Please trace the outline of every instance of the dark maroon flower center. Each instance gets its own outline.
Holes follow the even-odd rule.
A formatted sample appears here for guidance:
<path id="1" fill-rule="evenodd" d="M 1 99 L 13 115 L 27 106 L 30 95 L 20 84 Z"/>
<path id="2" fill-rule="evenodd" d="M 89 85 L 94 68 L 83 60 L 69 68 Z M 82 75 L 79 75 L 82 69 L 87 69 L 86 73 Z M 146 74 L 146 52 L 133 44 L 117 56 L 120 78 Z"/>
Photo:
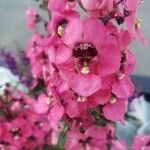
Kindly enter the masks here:
<path id="1" fill-rule="evenodd" d="M 92 44 L 88 43 L 79 43 L 81 44 L 77 44 L 73 50 L 73 56 L 78 59 L 81 65 L 83 65 L 85 63 L 89 64 L 89 63 L 93 58 L 97 56 L 98 53 L 96 49 Z"/>
<path id="2" fill-rule="evenodd" d="M 146 145 L 146 146 L 150 146 L 150 141 L 148 141 Z"/>
<path id="3" fill-rule="evenodd" d="M 76 0 L 68 0 L 68 2 L 74 2 Z"/>
<path id="4" fill-rule="evenodd" d="M 120 16 L 118 16 L 117 15 L 116 20 L 118 24 L 119 25 L 123 24 L 125 20 L 124 17 Z"/>
<path id="5" fill-rule="evenodd" d="M 86 140 L 80 139 L 78 142 L 84 145 L 86 144 L 90 144 L 92 139 L 93 139 L 93 138 L 89 136 Z"/>
<path id="6" fill-rule="evenodd" d="M 120 63 L 121 63 L 119 71 L 118 78 L 120 80 L 124 78 L 125 76 L 125 70 L 127 59 L 126 53 L 123 51 L 121 53 L 121 59 Z"/>
<path id="7" fill-rule="evenodd" d="M 61 19 L 58 24 L 58 26 L 66 26 L 68 23 L 69 22 L 65 19 Z"/>
<path id="8" fill-rule="evenodd" d="M 10 131 L 11 132 L 13 137 L 16 139 L 20 138 L 21 136 L 21 129 L 19 128 L 15 128 Z"/>
<path id="9" fill-rule="evenodd" d="M 76 44 L 76 45 L 73 50 L 73 56 L 77 59 L 79 64 L 83 70 L 81 72 L 83 71 L 83 74 L 85 71 L 85 74 L 89 72 L 87 70 L 92 59 L 96 57 L 98 53 L 97 50 L 92 44 L 88 43 L 80 43 Z"/>
<path id="10" fill-rule="evenodd" d="M 43 123 L 39 121 L 36 121 L 35 123 L 35 127 L 36 125 L 40 130 L 43 126 Z"/>

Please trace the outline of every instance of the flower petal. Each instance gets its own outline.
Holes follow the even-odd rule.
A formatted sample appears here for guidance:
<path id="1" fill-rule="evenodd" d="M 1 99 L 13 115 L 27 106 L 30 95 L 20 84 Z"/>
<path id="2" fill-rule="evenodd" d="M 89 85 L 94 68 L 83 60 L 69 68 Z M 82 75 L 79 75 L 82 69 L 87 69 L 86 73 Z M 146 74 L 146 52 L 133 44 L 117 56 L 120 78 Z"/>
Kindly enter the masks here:
<path id="1" fill-rule="evenodd" d="M 88 102 L 90 106 L 92 102 L 92 104 L 95 104 L 95 107 L 100 104 L 102 105 L 106 104 L 109 100 L 111 96 L 111 91 L 109 90 L 99 90 L 99 91 L 95 93 L 91 96 L 90 95 Z"/>
<path id="2" fill-rule="evenodd" d="M 78 75 L 74 75 L 70 81 L 68 82 L 72 90 L 74 90 L 77 94 L 81 96 L 85 96 L 86 97 L 91 95 L 97 91 L 101 88 L 101 78 L 98 76 L 93 75 L 93 74 L 86 75 L 80 74 L 76 74 Z"/>
<path id="3" fill-rule="evenodd" d="M 58 129 L 59 127 L 59 122 L 62 117 L 63 117 L 64 113 L 64 109 L 62 105 L 54 105 L 56 106 L 52 106 L 54 107 L 50 110 L 49 117 L 51 127 L 55 130 L 60 130 Z"/>
<path id="4" fill-rule="evenodd" d="M 34 107 L 34 109 L 35 109 L 37 113 L 41 114 L 42 113 L 47 113 L 48 109 L 49 109 L 49 105 L 47 103 L 49 99 L 45 94 L 41 94 L 38 98 L 37 102 Z"/>
<path id="5" fill-rule="evenodd" d="M 131 42 L 131 37 L 128 31 L 127 30 L 123 30 L 120 32 L 119 45 L 120 43 L 120 48 L 121 50 L 125 50 Z"/>
<path id="6" fill-rule="evenodd" d="M 105 107 L 103 107 L 103 112 L 105 117 L 110 120 L 113 121 L 117 122 L 118 121 L 124 121 L 124 115 L 127 109 L 127 100 L 125 100 L 117 99 L 116 103 L 110 104 L 111 103 L 107 103 Z"/>
<path id="7" fill-rule="evenodd" d="M 86 111 L 87 105 L 86 101 L 85 103 L 80 103 L 74 100 L 69 100 L 71 101 L 67 103 L 66 113 L 70 116 L 69 117 L 73 118 L 77 116 L 83 112 L 85 109 Z"/>
<path id="8" fill-rule="evenodd" d="M 63 45 L 60 45 L 57 50 L 52 47 L 49 49 L 48 56 L 51 62 L 56 63 L 54 64 L 59 64 L 63 63 L 69 59 L 71 57 L 72 53 L 71 48 L 70 50 L 67 46 Z"/>
<path id="9" fill-rule="evenodd" d="M 85 20 L 85 21 L 83 25 L 83 28 L 84 40 L 88 42 L 90 42 L 100 50 L 101 46 L 102 47 L 104 40 L 106 36 L 106 29 L 104 25 L 100 20 L 96 19 L 89 19 Z"/>
<path id="10" fill-rule="evenodd" d="M 65 0 L 49 0 L 48 7 L 49 10 L 52 11 L 64 11 L 66 9 L 66 5 L 67 1 Z"/>
<path id="11" fill-rule="evenodd" d="M 73 19 L 71 19 L 68 24 L 66 28 L 65 27 L 65 32 L 63 37 L 62 38 L 63 42 L 67 45 L 71 47 L 73 47 L 75 43 L 76 43 L 82 40 L 82 29 L 83 29 L 81 20 L 77 18 Z"/>
<path id="12" fill-rule="evenodd" d="M 121 59 L 120 54 L 120 50 L 114 45 L 108 45 L 106 46 L 102 49 L 101 50 L 99 53 L 100 60 L 99 61 L 99 72 L 101 76 L 107 76 L 112 74 L 118 71 L 120 67 L 120 61 Z"/>
<path id="13" fill-rule="evenodd" d="M 135 68 L 136 60 L 135 56 L 132 52 L 128 50 L 127 53 L 127 65 L 126 72 L 128 73 L 132 73 L 133 72 Z"/>
<path id="14" fill-rule="evenodd" d="M 129 10 L 136 10 L 141 1 L 142 0 L 126 0 L 126 6 L 127 6 Z"/>
<path id="15" fill-rule="evenodd" d="M 127 99 L 132 96 L 132 95 L 134 91 L 134 86 L 130 78 L 128 77 L 127 77 L 123 78 L 123 79 L 118 81 L 114 83 L 112 87 L 112 91 L 118 98 Z"/>

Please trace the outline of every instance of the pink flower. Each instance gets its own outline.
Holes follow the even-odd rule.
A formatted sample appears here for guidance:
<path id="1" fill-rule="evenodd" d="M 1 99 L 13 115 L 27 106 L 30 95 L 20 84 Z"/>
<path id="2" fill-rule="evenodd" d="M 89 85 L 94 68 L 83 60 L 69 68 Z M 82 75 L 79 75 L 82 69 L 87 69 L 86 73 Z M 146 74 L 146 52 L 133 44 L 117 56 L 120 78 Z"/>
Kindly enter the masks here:
<path id="1" fill-rule="evenodd" d="M 149 150 L 150 148 L 150 136 L 148 135 L 143 136 L 141 135 L 137 135 L 134 140 L 132 147 L 133 150 L 142 150 L 140 149 Z"/>
<path id="2" fill-rule="evenodd" d="M 105 40 L 106 36 L 106 29 L 102 22 L 98 20 L 94 19 L 88 19 L 83 22 L 82 29 L 82 35 L 84 36 L 79 36 L 79 34 L 77 39 L 72 38 L 71 35 L 72 37 L 71 31 L 68 31 L 68 35 L 67 36 L 67 32 L 65 36 L 70 38 L 65 40 L 61 39 L 70 47 L 72 47 L 71 52 L 72 50 L 73 56 L 72 60 L 69 60 L 65 63 L 57 67 L 60 69 L 60 74 L 62 77 L 68 84 L 71 88 L 73 90 L 78 94 L 82 96 L 89 96 L 91 95 L 100 89 L 101 89 L 101 78 L 112 74 L 118 71 L 118 70 L 120 66 L 120 51 L 116 46 L 116 45 L 111 44 L 107 45 L 103 45 L 103 41 Z M 71 44 L 69 39 L 73 39 Z M 82 28 L 78 26 L 77 28 Z M 96 36 L 97 38 L 94 37 Z"/>
<path id="3" fill-rule="evenodd" d="M 59 131 L 60 122 L 64 114 L 64 109 L 60 102 L 59 97 L 56 92 L 56 91 L 51 88 L 51 93 L 48 93 L 52 95 L 47 96 L 45 94 L 41 94 L 38 98 L 38 100 L 34 107 L 37 113 L 40 114 L 45 114 L 47 118 L 47 119 L 49 122 L 50 127 L 54 130 Z M 56 113 L 57 111 L 57 115 Z"/>
<path id="4" fill-rule="evenodd" d="M 43 94 L 39 95 L 39 96 L 36 103 L 35 104 L 34 109 L 35 107 L 36 112 L 40 114 L 43 113 L 47 113 L 47 112 L 50 107 L 51 102 L 52 104 L 52 98 L 48 97 L 44 94 Z"/>
<path id="5" fill-rule="evenodd" d="M 116 79 L 115 79 L 113 84 L 112 85 L 112 93 L 116 95 L 119 98 L 123 99 L 127 99 L 132 96 L 132 95 L 134 91 L 134 86 L 129 76 L 130 73 L 134 70 L 135 66 L 135 58 L 133 54 L 128 49 L 128 47 L 131 42 L 131 38 L 129 32 L 125 30 L 121 30 L 121 32 L 119 34 L 119 41 L 118 39 L 119 46 L 121 50 L 121 58 L 120 67 L 118 73 L 116 75 Z"/>
<path id="6" fill-rule="evenodd" d="M 124 30 L 122 29 L 119 34 L 118 37 L 119 35 L 119 41 L 118 39 L 119 44 L 119 48 L 123 51 L 127 49 L 130 44 L 132 40 L 130 34 L 127 30 Z"/>
<path id="7" fill-rule="evenodd" d="M 4 101 L 0 101 L 0 107 L 3 114 L 0 118 L 0 141 L 3 141 L 2 145 L 0 145 L 3 148 L 7 148 L 8 150 L 27 149 L 32 150 L 36 148 L 42 149 L 44 145 L 49 143 L 51 142 L 47 141 L 48 137 L 51 137 L 51 133 L 54 132 L 60 133 L 58 131 L 54 131 L 50 125 L 47 114 L 44 109 L 50 109 L 49 104 L 48 107 L 44 103 L 47 98 L 46 95 L 42 94 L 39 96 L 37 104 L 34 99 L 30 98 L 24 93 L 15 89 L 9 88 L 9 91 L 7 88 L 7 102 L 5 99 L 6 97 L 4 96 Z M 59 120 L 55 118 L 55 123 L 54 121 L 52 122 L 56 124 L 59 126 L 58 124 Z M 35 105 L 39 110 L 39 111 L 35 112 L 34 107 L 35 109 Z M 58 106 L 58 101 L 57 103 L 55 102 Z M 42 108 L 40 106 L 41 104 Z"/>
<path id="8" fill-rule="evenodd" d="M 126 142 L 121 140 L 114 140 L 112 143 L 111 150 L 128 150 L 128 146 Z"/>
<path id="9" fill-rule="evenodd" d="M 147 44 L 147 41 L 143 35 L 141 29 L 141 24 L 140 19 L 138 19 L 136 18 L 134 12 L 133 14 L 126 18 L 126 27 L 127 25 L 129 32 L 130 30 L 130 34 L 133 40 L 137 39 L 135 38 L 138 37 L 140 39 L 143 44 Z"/>
<path id="10" fill-rule="evenodd" d="M 64 110 L 65 111 L 62 105 L 54 105 L 52 109 L 50 111 L 48 115 L 48 118 L 50 122 L 50 126 L 53 127 L 51 128 L 57 131 L 59 131 L 60 123 L 61 120 L 64 114 Z"/>
<path id="11" fill-rule="evenodd" d="M 74 8 L 76 4 L 76 0 L 49 0 L 48 7 L 50 11 L 60 11 L 61 12 L 67 10 L 65 9 L 70 9 Z"/>
<path id="12" fill-rule="evenodd" d="M 106 150 L 107 148 L 107 135 L 109 132 L 108 128 L 106 127 L 99 127 L 94 125 L 90 127 L 83 133 L 72 131 L 68 131 L 67 136 L 67 140 L 65 145 L 65 149 L 67 150 L 82 149 L 88 150 L 89 149 L 97 150 L 101 149 Z"/>
<path id="13" fill-rule="evenodd" d="M 47 117 L 45 115 L 41 114 L 37 114 L 36 112 L 32 111 L 28 111 L 21 115 L 24 119 L 25 117 L 28 123 L 32 128 L 32 133 L 31 137 L 32 137 L 31 139 L 27 140 L 24 142 L 28 143 L 28 147 L 29 145 L 37 147 L 38 146 L 39 148 L 43 146 L 47 141 L 45 141 L 45 139 L 50 133 L 48 132 L 51 132 L 51 128 L 48 121 L 47 122 Z M 27 146 L 26 143 L 25 146 Z"/>
<path id="14" fill-rule="evenodd" d="M 81 132 L 85 131 L 87 129 L 93 125 L 93 116 L 87 111 L 82 112 L 80 115 L 79 115 L 73 118 L 69 118 L 72 120 L 68 122 L 69 124 L 70 129 L 74 131 L 78 131 L 79 130 Z"/>
<path id="15" fill-rule="evenodd" d="M 49 60 L 52 64 L 53 63 L 57 64 L 55 65 L 63 63 L 70 58 L 71 58 L 72 54 L 71 50 L 65 45 L 63 44 L 61 44 L 57 46 L 53 46 L 53 44 L 50 48 L 49 46 L 49 50 L 48 53 L 47 51 Z"/>
<path id="16" fill-rule="evenodd" d="M 81 0 L 83 7 L 93 16 L 104 17 L 102 16 L 106 15 L 113 10 L 113 7 L 115 2 L 112 0 L 96 0 L 92 1 L 88 0 Z"/>
<path id="17" fill-rule="evenodd" d="M 130 11 L 131 10 L 137 11 L 137 9 L 141 2 L 141 0 L 136 0 L 130 1 L 132 0 L 126 0 L 126 5 Z"/>
<path id="18" fill-rule="evenodd" d="M 107 103 L 103 108 L 103 113 L 106 119 L 116 122 L 119 121 L 123 122 L 124 120 L 124 116 L 127 110 L 127 100 L 121 99 L 119 99 L 114 96 L 111 96 L 113 97 L 109 100 L 111 101 Z"/>
<path id="19" fill-rule="evenodd" d="M 34 29 L 36 25 L 36 18 L 38 14 L 36 10 L 32 8 L 28 8 L 27 12 L 26 10 L 27 23 L 27 27 L 30 29 Z"/>
<path id="20" fill-rule="evenodd" d="M 126 3 L 126 5 L 128 9 L 128 11 L 131 11 L 131 16 L 130 14 L 127 18 L 126 16 L 126 24 L 128 28 L 128 29 L 130 32 L 130 34 L 133 40 L 137 39 L 136 38 L 136 37 L 140 37 L 138 38 L 143 42 L 141 43 L 146 44 L 147 42 L 147 41 L 143 35 L 141 31 L 141 23 L 140 19 L 137 18 L 137 13 L 138 7 L 141 3 L 141 0 L 132 0 L 134 1 L 127 0 Z"/>
<path id="21" fill-rule="evenodd" d="M 54 43 L 58 42 L 60 41 L 56 39 L 56 37 L 63 40 L 63 41 L 67 40 L 68 44 L 72 43 L 72 39 L 74 42 L 80 35 L 81 37 L 81 30 L 83 29 L 79 28 L 77 29 L 79 30 L 73 30 L 75 26 L 80 26 L 81 24 L 80 20 L 79 19 L 80 17 L 78 12 L 70 10 L 67 10 L 69 11 L 65 11 L 60 13 L 54 13 L 52 19 L 50 23 L 49 21 L 48 29 L 54 39 Z M 70 38 L 69 39 L 69 34 L 73 36 Z"/>
<path id="22" fill-rule="evenodd" d="M 63 117 L 65 112 L 64 108 L 61 103 L 60 98 L 56 91 L 52 88 L 51 91 L 51 95 L 52 93 L 54 101 L 53 105 L 48 114 L 48 119 L 50 123 L 51 128 L 57 132 L 58 132 L 60 128 L 60 124 L 61 120 Z M 57 115 L 56 113 L 57 111 Z"/>
<path id="23" fill-rule="evenodd" d="M 47 47 L 47 43 L 48 39 L 43 37 L 38 34 L 35 34 L 30 41 L 28 48 L 28 50 L 27 55 L 30 60 L 31 64 L 31 70 L 33 77 L 37 79 L 41 79 L 42 77 L 42 72 L 43 66 L 47 65 L 48 61 L 48 58 L 46 53 Z M 39 63 L 36 62 L 38 61 Z"/>
<path id="24" fill-rule="evenodd" d="M 51 91 L 52 86 L 53 87 L 56 87 L 56 89 L 58 93 L 59 94 L 60 94 L 68 90 L 69 88 L 69 87 L 65 81 L 64 83 L 64 81 L 61 77 L 60 75 L 59 77 L 58 70 L 54 64 L 50 64 L 49 67 L 46 68 L 45 66 L 43 69 L 43 77 L 45 81 L 45 85 L 47 86 L 47 91 Z"/>
<path id="25" fill-rule="evenodd" d="M 2 135 L 2 139 L 6 142 L 10 143 L 12 145 L 19 146 L 23 146 L 20 144 L 23 144 L 24 140 L 25 142 L 27 138 L 31 136 L 32 132 L 32 129 L 31 128 L 25 120 L 21 118 L 16 118 L 16 119 L 9 123 L 6 122 L 5 124 L 5 122 L 2 124 L 4 131 Z"/>
<path id="26" fill-rule="evenodd" d="M 69 90 L 64 97 L 64 99 L 66 107 L 66 113 L 72 118 L 78 116 L 80 116 L 80 114 L 88 109 L 97 107 L 97 106 L 101 104 L 102 105 L 106 104 L 109 100 L 111 95 L 111 91 L 109 90 L 100 90 L 98 91 L 92 95 L 88 97 L 83 97 L 76 94 L 77 93 L 70 92 L 70 93 L 69 95 Z"/>
<path id="27" fill-rule="evenodd" d="M 68 73 L 70 76 L 71 77 L 67 79 L 69 80 L 65 80 L 71 89 L 79 95 L 85 97 L 89 96 L 98 91 L 101 87 L 101 78 L 99 76 L 95 75 L 91 74 L 93 73 L 87 75 L 79 74 L 73 73 L 75 72 L 70 72 L 68 71 Z M 63 74 L 62 78 L 64 79 L 64 76 L 68 75 L 66 74 L 67 72 L 65 72 L 67 71 L 63 72 Z M 62 76 L 62 73 L 61 74 Z"/>
<path id="28" fill-rule="evenodd" d="M 130 51 L 132 50 L 127 50 L 126 53 L 127 61 L 125 69 L 126 74 L 128 74 L 132 73 L 135 69 L 136 60 L 135 55 Z"/>
<path id="29" fill-rule="evenodd" d="M 97 0 L 93 1 L 87 0 L 82 0 L 82 3 L 84 7 L 85 8 L 90 11 L 97 10 L 98 9 L 102 9 L 106 4 L 106 0 Z"/>
<path id="30" fill-rule="evenodd" d="M 123 99 L 127 99 L 131 97 L 134 92 L 134 86 L 130 78 L 131 77 L 125 76 L 124 78 L 115 82 L 114 83 L 112 86 L 112 93 L 114 94 L 119 98 Z"/>
<path id="31" fill-rule="evenodd" d="M 4 145 L 6 144 L 0 144 L 0 146 L 1 150 L 7 150 L 5 149 L 10 150 L 17 150 L 18 148 L 14 146 Z"/>
<path id="32" fill-rule="evenodd" d="M 128 150 L 126 142 L 120 140 L 116 140 L 115 131 L 112 124 L 119 121 L 123 122 L 125 114 L 127 110 L 128 98 L 134 93 L 134 87 L 130 77 L 135 67 L 135 58 L 129 47 L 134 38 L 138 35 L 144 43 L 144 38 L 139 27 L 139 22 L 136 17 L 138 7 L 141 1 L 137 0 L 81 0 L 81 4 L 88 14 L 87 18 L 81 20 L 80 15 L 77 11 L 73 10 L 76 5 L 77 0 L 46 0 L 48 3 L 48 8 L 52 13 L 52 19 L 48 23 L 46 36 L 39 33 L 35 33 L 29 44 L 28 51 L 28 56 L 31 62 L 32 73 L 36 81 L 39 79 L 44 82 L 45 91 L 38 96 L 37 100 L 31 103 L 31 99 L 22 94 L 19 103 L 17 98 L 12 102 L 11 109 L 4 107 L 4 116 L 0 117 L 1 122 L 0 129 L 0 138 L 6 140 L 12 146 L 20 145 L 19 149 L 35 149 L 36 144 L 40 150 L 46 145 L 57 145 L 61 132 L 67 132 L 65 147 L 66 150 L 79 150 L 84 149 L 101 150 L 99 149 L 107 150 L 109 146 L 114 150 Z M 38 17 L 37 12 L 30 10 L 27 14 L 31 28 L 35 27 Z M 21 130 L 21 140 L 16 142 L 11 132 L 13 127 L 17 128 L 13 133 L 17 130 L 17 135 Z M 125 22 L 128 29 L 125 30 L 118 26 Z M 140 143 L 143 146 L 149 146 L 149 138 L 146 143 L 136 142 L 134 144 Z M 28 127 L 30 132 L 25 134 L 24 131 L 28 132 L 22 126 Z M 14 123 L 19 117 L 21 120 Z M 21 123 L 23 119 L 25 123 Z M 3 131 L 7 131 L 5 135 Z"/>

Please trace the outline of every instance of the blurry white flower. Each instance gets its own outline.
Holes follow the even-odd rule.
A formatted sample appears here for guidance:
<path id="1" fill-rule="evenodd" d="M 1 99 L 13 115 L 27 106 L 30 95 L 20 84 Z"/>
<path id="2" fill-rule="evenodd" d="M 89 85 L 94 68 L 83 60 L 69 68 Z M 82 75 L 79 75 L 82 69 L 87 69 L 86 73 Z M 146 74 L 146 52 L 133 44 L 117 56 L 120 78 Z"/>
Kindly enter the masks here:
<path id="1" fill-rule="evenodd" d="M 127 119 L 124 123 L 125 124 L 119 123 L 118 122 L 116 126 L 117 128 L 117 137 L 120 139 L 124 139 L 128 144 L 132 144 L 135 135 L 136 137 L 137 133 L 139 135 L 150 135 L 150 103 L 145 99 L 144 95 L 141 96 L 132 100 L 129 104 L 129 109 L 127 114 L 128 118 Z"/>
<path id="2" fill-rule="evenodd" d="M 130 110 L 129 115 L 133 116 L 134 117 L 140 121 L 142 126 L 144 124 L 146 124 L 144 123 L 150 122 L 150 103 L 147 101 L 146 100 L 144 96 L 143 95 L 138 98 L 135 98 L 134 101 L 133 99 L 130 105 L 131 112 Z"/>
<path id="3" fill-rule="evenodd" d="M 129 145 L 133 143 L 132 142 L 136 134 L 138 127 L 139 126 L 137 126 L 131 122 L 127 121 L 123 122 L 125 123 L 117 123 L 116 126 L 116 135 L 118 139 L 125 140 Z"/>
<path id="4" fill-rule="evenodd" d="M 7 68 L 0 66 L 0 95 L 3 94 L 4 91 L 7 83 L 8 83 L 12 86 L 17 88 L 18 89 L 22 91 L 27 92 L 27 88 L 23 85 L 20 83 L 19 78 L 19 77 L 15 75 Z"/>
<path id="5" fill-rule="evenodd" d="M 143 125 L 138 129 L 137 134 L 142 135 L 150 135 L 150 122 L 148 122 Z"/>

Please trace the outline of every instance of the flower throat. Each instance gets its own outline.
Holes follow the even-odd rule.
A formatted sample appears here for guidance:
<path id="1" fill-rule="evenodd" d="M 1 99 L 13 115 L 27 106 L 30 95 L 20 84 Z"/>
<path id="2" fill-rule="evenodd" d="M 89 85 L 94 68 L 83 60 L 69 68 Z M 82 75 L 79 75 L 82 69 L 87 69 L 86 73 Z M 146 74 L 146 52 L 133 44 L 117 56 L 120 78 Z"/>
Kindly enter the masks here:
<path id="1" fill-rule="evenodd" d="M 89 66 L 92 59 L 97 56 L 98 53 L 96 49 L 92 44 L 88 43 L 79 43 L 74 47 L 73 52 L 73 56 L 78 59 L 79 64 L 81 67 L 81 73 L 86 74 L 88 74 L 90 71 Z"/>

